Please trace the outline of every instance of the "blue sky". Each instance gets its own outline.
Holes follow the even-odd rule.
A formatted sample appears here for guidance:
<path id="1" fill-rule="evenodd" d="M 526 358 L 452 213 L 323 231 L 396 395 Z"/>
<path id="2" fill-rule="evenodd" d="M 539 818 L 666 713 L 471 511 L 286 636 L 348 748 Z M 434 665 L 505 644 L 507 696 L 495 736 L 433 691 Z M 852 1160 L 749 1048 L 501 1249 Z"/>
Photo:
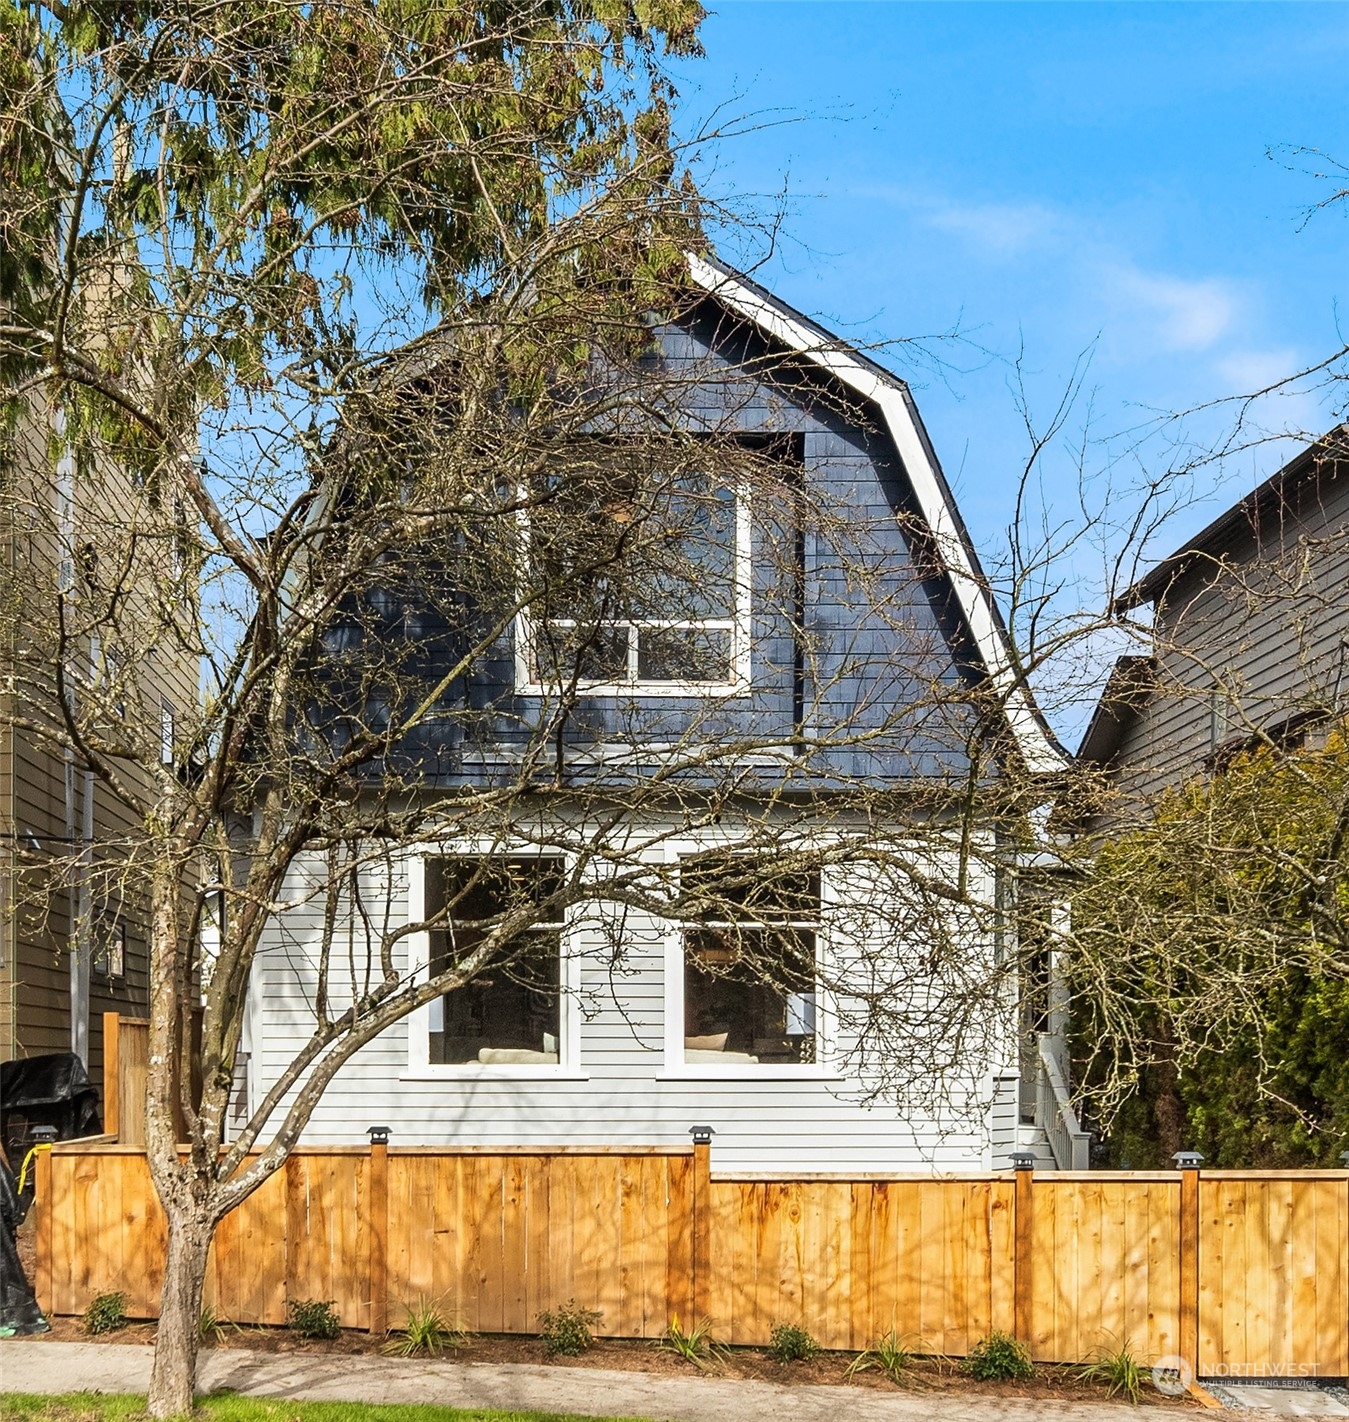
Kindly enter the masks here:
<path id="1" fill-rule="evenodd" d="M 1084 351 L 1091 363 L 1068 429 L 1096 475 L 1112 460 L 1143 473 L 1175 459 L 1173 426 L 1133 451 L 1133 432 L 1155 415 L 1242 393 L 1325 356 L 1349 340 L 1349 201 L 1303 222 L 1326 185 L 1266 153 L 1283 145 L 1314 145 L 1349 163 L 1349 4 L 924 4 L 715 0 L 703 34 L 709 58 L 683 68 L 683 130 L 715 114 L 752 131 L 720 143 L 699 179 L 712 194 L 767 209 L 785 192 L 783 236 L 758 276 L 784 298 L 853 340 L 888 343 L 960 330 L 966 341 L 932 347 L 947 363 L 941 371 L 901 344 L 882 356 L 910 380 L 977 542 L 990 549 L 1011 514 L 1013 486 L 1027 443 L 1009 383 L 1020 351 L 1033 415 L 1051 414 Z M 1152 551 L 1159 554 L 1277 466 L 1293 447 L 1287 442 L 1242 452 L 1200 474 L 1210 500 L 1179 513 Z M 1319 431 L 1334 423 L 1336 404 L 1302 391 L 1262 405 L 1261 428 Z M 1045 492 L 1050 505 L 1074 498 L 1076 456 L 1064 442 L 1046 463 Z M 1217 437 L 1231 411 L 1192 418 L 1183 434 L 1203 441 Z M 733 259 L 745 253 L 732 234 L 722 248 Z"/>

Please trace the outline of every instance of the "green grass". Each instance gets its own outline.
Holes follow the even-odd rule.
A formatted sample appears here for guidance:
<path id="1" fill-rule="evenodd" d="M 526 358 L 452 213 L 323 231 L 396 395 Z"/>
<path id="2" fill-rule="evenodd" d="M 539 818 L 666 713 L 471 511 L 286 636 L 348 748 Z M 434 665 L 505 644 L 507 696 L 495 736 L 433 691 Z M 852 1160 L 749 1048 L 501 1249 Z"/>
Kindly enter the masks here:
<path id="1" fill-rule="evenodd" d="M 276 1401 L 225 1394 L 198 1399 L 197 1417 L 204 1422 L 600 1422 L 596 1419 L 554 1413 L 445 1408 L 425 1405 L 369 1405 L 353 1403 Z M 0 1394 L 0 1418 L 5 1422 L 138 1422 L 145 1417 L 143 1397 L 73 1394 L 57 1397 Z M 617 1422 L 643 1422 L 639 1418 L 617 1419 Z"/>

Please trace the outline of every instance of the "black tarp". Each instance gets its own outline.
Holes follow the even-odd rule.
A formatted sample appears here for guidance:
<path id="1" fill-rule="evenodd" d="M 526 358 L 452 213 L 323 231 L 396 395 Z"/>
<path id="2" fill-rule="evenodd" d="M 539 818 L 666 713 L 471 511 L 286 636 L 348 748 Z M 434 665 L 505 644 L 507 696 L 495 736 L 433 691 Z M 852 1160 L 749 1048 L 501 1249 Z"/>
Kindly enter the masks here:
<path id="1" fill-rule="evenodd" d="M 16 1236 L 21 1213 L 14 1177 L 5 1163 L 0 1160 L 0 1337 L 45 1332 L 49 1326 L 41 1312 L 19 1259 Z"/>
<path id="2" fill-rule="evenodd" d="M 31 1130 L 39 1125 L 53 1127 L 58 1140 L 69 1140 L 101 1133 L 98 1096 L 79 1057 L 71 1053 L 45 1055 L 0 1063 L 0 1141 L 12 1172 L 19 1173 L 24 1156 L 32 1143 Z M 31 1181 L 27 1183 L 18 1207 L 21 1222 L 31 1195 Z"/>

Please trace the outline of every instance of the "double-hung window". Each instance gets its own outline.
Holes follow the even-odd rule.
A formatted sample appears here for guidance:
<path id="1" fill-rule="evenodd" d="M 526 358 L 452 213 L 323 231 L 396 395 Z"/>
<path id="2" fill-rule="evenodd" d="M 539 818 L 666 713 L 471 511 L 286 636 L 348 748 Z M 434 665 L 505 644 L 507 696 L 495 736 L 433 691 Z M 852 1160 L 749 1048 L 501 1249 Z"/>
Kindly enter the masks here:
<path id="1" fill-rule="evenodd" d="M 542 906 L 562 885 L 564 860 L 547 856 L 472 856 L 425 861 L 425 907 L 428 920 L 442 922 L 429 933 L 429 971 L 433 976 L 474 959 L 503 916 L 524 911 L 525 925 L 500 942 L 474 979 L 431 1003 L 428 1022 L 428 1066 L 469 1064 L 522 1066 L 558 1064 L 562 1026 L 562 919 Z"/>
<path id="2" fill-rule="evenodd" d="M 736 689 L 747 679 L 749 630 L 749 523 L 747 497 L 725 469 L 633 467 L 639 455 L 607 446 L 590 462 L 579 462 L 543 485 L 527 512 L 528 574 L 538 592 L 522 625 L 525 680 L 539 688 L 579 685 L 589 691 Z"/>
<path id="3" fill-rule="evenodd" d="M 686 859 L 681 866 L 681 897 L 691 904 L 691 918 L 682 927 L 683 1064 L 699 1066 L 795 1066 L 817 1062 L 820 1025 L 817 956 L 820 910 L 819 870 L 787 870 L 756 857 L 721 854 Z"/>

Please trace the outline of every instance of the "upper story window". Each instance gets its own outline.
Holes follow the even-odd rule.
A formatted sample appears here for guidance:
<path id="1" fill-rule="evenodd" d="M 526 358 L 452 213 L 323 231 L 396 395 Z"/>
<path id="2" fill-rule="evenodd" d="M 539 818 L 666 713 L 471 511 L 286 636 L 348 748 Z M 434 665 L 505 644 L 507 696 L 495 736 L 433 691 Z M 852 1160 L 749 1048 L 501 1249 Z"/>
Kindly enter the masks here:
<path id="1" fill-rule="evenodd" d="M 748 681 L 750 594 L 748 497 L 723 469 L 631 467 L 628 451 L 606 445 L 593 460 L 568 469 L 532 503 L 527 526 L 529 573 L 541 592 L 522 624 L 523 681 L 538 688 L 575 685 L 588 691 L 729 691 Z"/>
<path id="2" fill-rule="evenodd" d="M 503 942 L 488 967 L 466 986 L 453 990 L 430 1005 L 428 1061 L 429 1065 L 479 1064 L 517 1066 L 558 1064 L 562 1026 L 562 920 L 538 916 L 519 934 Z M 429 966 L 432 976 L 448 970 L 478 949 L 501 915 L 524 906 L 540 904 L 559 887 L 564 873 L 564 860 L 548 856 L 475 856 L 427 861 L 425 891 L 428 916 L 445 915 L 445 925 L 429 934 Z"/>
<path id="3" fill-rule="evenodd" d="M 704 1066 L 802 1065 L 817 1062 L 819 1033 L 817 953 L 821 904 L 819 871 L 781 871 L 758 858 L 721 854 L 688 859 L 681 869 L 681 891 L 706 898 L 706 908 L 682 930 L 683 962 L 684 1064 Z"/>

